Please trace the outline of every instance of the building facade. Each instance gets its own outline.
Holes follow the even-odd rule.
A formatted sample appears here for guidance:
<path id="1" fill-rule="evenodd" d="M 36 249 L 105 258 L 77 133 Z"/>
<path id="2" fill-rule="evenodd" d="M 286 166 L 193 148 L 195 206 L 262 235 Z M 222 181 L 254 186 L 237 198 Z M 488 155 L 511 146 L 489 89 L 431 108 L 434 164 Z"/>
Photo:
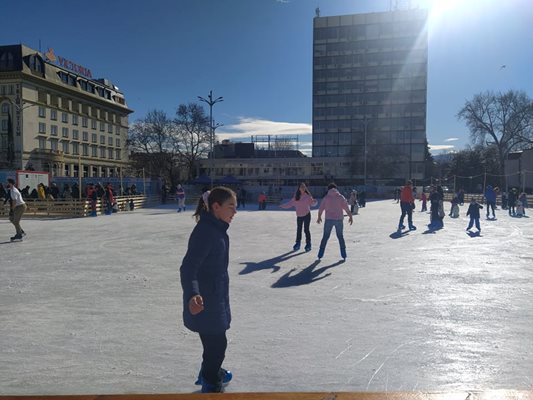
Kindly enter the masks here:
<path id="1" fill-rule="evenodd" d="M 23 45 L 0 46 L 0 168 L 31 169 L 50 172 L 53 176 L 111 177 L 120 175 L 122 169 L 128 166 L 128 157 L 126 146 L 128 127 L 128 116 L 132 111 L 127 106 L 123 93 L 106 79 L 93 79 L 91 71 L 62 57 L 56 57 L 51 48 L 44 54 Z"/>
<path id="2" fill-rule="evenodd" d="M 353 160 L 352 173 L 359 179 L 389 180 L 424 179 L 424 164 L 426 145 L 426 104 L 428 45 L 426 25 L 427 11 L 417 9 L 386 12 L 314 18 L 313 57 L 313 157 L 347 157 Z"/>

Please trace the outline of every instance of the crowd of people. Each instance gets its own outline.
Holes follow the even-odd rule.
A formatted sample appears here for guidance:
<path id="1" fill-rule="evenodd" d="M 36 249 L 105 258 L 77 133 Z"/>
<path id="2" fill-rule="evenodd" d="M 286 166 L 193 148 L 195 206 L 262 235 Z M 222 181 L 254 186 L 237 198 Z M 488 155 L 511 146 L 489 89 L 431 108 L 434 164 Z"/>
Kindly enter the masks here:
<path id="1" fill-rule="evenodd" d="M 519 194 L 517 188 L 511 188 L 508 195 L 505 191 L 500 194 L 500 189 L 491 185 L 487 185 L 483 194 L 486 210 L 486 218 L 496 220 L 497 200 L 498 196 L 501 196 L 501 208 L 508 211 L 509 215 L 515 217 L 524 217 L 528 207 L 527 194 L 523 192 Z M 446 214 L 444 210 L 444 203 L 445 197 L 442 185 L 430 186 L 429 195 L 424 192 L 421 193 L 418 199 L 421 204 L 421 212 L 427 212 L 427 203 L 429 200 L 430 206 L 430 221 L 428 225 L 428 229 L 434 231 L 444 228 L 444 218 Z M 409 230 L 415 230 L 416 228 L 412 223 L 412 213 L 415 208 L 416 193 L 410 180 L 401 188 L 395 189 L 394 194 L 394 200 L 400 203 L 401 213 L 398 229 L 400 233 L 405 227 L 403 224 L 405 216 L 408 218 Z M 470 221 L 466 230 L 469 231 L 475 225 L 479 234 L 481 230 L 479 220 L 480 216 L 480 209 L 485 208 L 478 201 L 475 196 L 471 196 L 470 203 L 466 215 L 470 217 Z M 463 206 L 465 201 L 465 193 L 463 189 L 459 189 L 452 197 L 450 201 L 450 208 L 448 216 L 452 218 L 458 218 L 460 215 L 460 206 Z"/>

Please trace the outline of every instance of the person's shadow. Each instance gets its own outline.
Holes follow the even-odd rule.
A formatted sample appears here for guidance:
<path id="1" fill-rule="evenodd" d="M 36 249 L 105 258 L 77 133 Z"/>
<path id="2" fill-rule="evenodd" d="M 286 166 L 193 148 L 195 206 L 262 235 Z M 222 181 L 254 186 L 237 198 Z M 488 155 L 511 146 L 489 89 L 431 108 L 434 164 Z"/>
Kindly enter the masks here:
<path id="1" fill-rule="evenodd" d="M 272 273 L 277 272 L 281 267 L 276 264 L 287 260 L 298 255 L 303 254 L 303 252 L 297 253 L 293 251 L 288 252 L 280 255 L 269 259 L 257 262 L 244 262 L 240 264 L 246 265 L 244 269 L 238 273 L 239 275 L 243 275 L 251 273 L 256 271 L 268 269 L 272 269 Z"/>
<path id="2" fill-rule="evenodd" d="M 316 260 L 310 265 L 301 271 L 293 275 L 291 275 L 297 268 L 293 268 L 281 277 L 274 283 L 270 286 L 273 288 L 284 288 L 309 284 L 325 278 L 332 274 L 330 273 L 320 276 L 324 271 L 342 264 L 346 261 L 342 260 L 335 263 L 315 270 L 315 268 L 320 262 L 320 260 Z"/>
<path id="3" fill-rule="evenodd" d="M 409 232 L 410 231 L 396 231 L 392 233 L 388 236 L 392 239 L 396 239 L 407 236 Z"/>

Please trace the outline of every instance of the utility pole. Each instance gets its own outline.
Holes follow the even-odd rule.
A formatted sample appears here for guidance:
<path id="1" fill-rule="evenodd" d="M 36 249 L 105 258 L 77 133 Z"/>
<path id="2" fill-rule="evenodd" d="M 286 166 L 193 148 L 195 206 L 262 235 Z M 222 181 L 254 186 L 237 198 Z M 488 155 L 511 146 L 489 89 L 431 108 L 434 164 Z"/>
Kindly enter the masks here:
<path id="1" fill-rule="evenodd" d="M 213 181 L 214 159 L 214 130 L 217 129 L 213 127 L 213 123 L 212 110 L 213 106 L 218 102 L 223 101 L 223 97 L 219 97 L 213 100 L 212 89 L 206 99 L 205 97 L 197 96 L 200 101 L 204 102 L 209 105 L 209 117 L 210 139 L 211 165 L 210 177 L 211 179 L 211 188 L 213 188 Z"/>

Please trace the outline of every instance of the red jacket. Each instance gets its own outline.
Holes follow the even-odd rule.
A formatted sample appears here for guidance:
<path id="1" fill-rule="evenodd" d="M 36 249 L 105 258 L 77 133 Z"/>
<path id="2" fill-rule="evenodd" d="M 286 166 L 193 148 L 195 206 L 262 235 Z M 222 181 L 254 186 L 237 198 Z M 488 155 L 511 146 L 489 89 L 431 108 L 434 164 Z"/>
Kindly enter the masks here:
<path id="1" fill-rule="evenodd" d="M 400 200 L 402 202 L 409 203 L 413 203 L 414 201 L 414 196 L 413 198 L 412 190 L 411 186 L 405 186 L 401 189 Z"/>

